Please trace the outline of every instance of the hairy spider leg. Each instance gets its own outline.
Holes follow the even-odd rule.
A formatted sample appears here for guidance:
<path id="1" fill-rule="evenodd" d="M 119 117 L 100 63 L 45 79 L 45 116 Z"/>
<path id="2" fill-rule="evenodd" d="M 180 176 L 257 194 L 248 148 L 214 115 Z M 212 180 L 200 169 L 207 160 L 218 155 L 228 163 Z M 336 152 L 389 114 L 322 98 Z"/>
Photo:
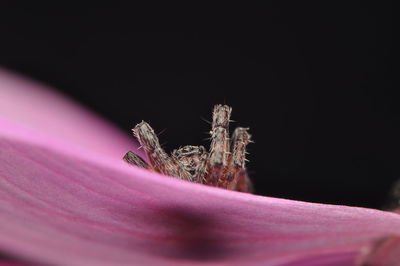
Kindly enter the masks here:
<path id="1" fill-rule="evenodd" d="M 153 170 L 163 174 L 176 177 L 185 180 L 192 181 L 192 177 L 189 172 L 186 171 L 178 161 L 168 155 L 162 148 L 159 143 L 158 137 L 148 123 L 142 121 L 141 123 L 137 124 L 133 130 L 134 135 L 138 140 L 140 144 L 143 148 L 149 160 Z"/>
<path id="2" fill-rule="evenodd" d="M 149 169 L 151 168 L 145 161 L 133 152 L 131 151 L 129 151 L 124 155 L 123 160 L 126 162 L 130 164 L 135 165 L 142 168 Z"/>
<path id="3" fill-rule="evenodd" d="M 214 107 L 213 114 L 212 129 L 210 133 L 211 135 L 211 142 L 209 156 L 207 164 L 207 170 L 206 183 L 210 185 L 217 186 L 226 168 L 229 154 L 229 121 L 231 113 L 231 108 L 226 105 L 217 105 Z"/>
<path id="4" fill-rule="evenodd" d="M 223 186 L 231 190 L 236 190 L 245 192 L 249 192 L 252 186 L 245 167 L 246 157 L 246 149 L 247 145 L 251 142 L 251 136 L 248 132 L 248 128 L 237 127 L 235 130 L 233 134 L 232 133 L 231 152 L 228 161 L 228 165 L 226 175 L 226 182 Z"/>

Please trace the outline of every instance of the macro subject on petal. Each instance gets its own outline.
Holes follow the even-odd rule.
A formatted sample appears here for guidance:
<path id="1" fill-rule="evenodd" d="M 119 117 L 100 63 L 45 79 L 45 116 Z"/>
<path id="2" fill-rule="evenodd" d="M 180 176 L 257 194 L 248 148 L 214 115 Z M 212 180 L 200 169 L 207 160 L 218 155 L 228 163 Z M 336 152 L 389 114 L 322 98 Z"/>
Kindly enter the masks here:
<path id="1" fill-rule="evenodd" d="M 27 81 L 21 81 L 15 76 L 0 72 L 0 252 L 27 263 L 51 265 L 217 265 L 284 265 L 288 266 L 355 265 L 360 252 L 382 239 L 400 236 L 400 215 L 395 213 L 363 208 L 319 204 L 265 197 L 211 187 L 172 178 L 127 164 L 121 159 L 125 152 L 135 145 L 129 138 L 92 115 L 85 115 L 79 107 L 58 96 L 48 97 L 45 104 L 51 109 L 29 106 L 37 96 L 47 97 L 47 91 Z M 69 130 L 60 137 L 51 125 Z M 87 140 L 92 133 L 104 131 L 94 140 Z M 14 103 L 4 104 L 3 94 Z"/>

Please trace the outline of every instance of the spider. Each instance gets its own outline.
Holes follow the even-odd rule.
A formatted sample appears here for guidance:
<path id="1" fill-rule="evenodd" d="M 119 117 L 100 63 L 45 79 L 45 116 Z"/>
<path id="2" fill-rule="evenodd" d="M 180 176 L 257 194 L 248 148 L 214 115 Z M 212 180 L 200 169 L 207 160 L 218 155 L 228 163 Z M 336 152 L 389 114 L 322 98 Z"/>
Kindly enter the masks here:
<path id="1" fill-rule="evenodd" d="M 232 108 L 226 105 L 215 105 L 212 116 L 211 141 L 209 152 L 202 146 L 193 146 L 189 145 L 181 147 L 173 151 L 169 156 L 161 147 L 157 136 L 149 124 L 143 121 L 135 126 L 132 130 L 148 158 L 148 163 L 131 151 L 127 152 L 123 158 L 128 163 L 166 175 L 193 182 L 244 192 L 252 192 L 252 185 L 247 173 L 245 166 L 246 158 L 246 147 L 251 141 L 251 137 L 248 132 L 249 128 L 237 127 L 234 132 L 229 140 L 229 125 Z"/>

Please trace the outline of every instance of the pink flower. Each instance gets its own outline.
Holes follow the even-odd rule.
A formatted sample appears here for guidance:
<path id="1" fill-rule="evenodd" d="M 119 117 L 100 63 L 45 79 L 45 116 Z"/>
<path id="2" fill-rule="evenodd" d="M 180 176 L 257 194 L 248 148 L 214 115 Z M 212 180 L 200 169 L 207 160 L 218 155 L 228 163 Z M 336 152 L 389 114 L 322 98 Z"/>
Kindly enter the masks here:
<path id="1" fill-rule="evenodd" d="M 0 70 L 0 253 L 31 263 L 51 265 L 276 265 L 299 265 L 355 265 L 359 253 L 378 241 L 388 241 L 400 236 L 400 214 L 370 209 L 309 203 L 247 194 L 229 191 L 170 178 L 125 164 L 121 159 L 126 151 L 134 149 L 132 137 L 123 134 L 105 122 L 65 98 L 34 83 Z M 399 249 L 392 248 L 399 258 Z M 393 240 L 392 244 L 399 245 L 399 241 Z"/>

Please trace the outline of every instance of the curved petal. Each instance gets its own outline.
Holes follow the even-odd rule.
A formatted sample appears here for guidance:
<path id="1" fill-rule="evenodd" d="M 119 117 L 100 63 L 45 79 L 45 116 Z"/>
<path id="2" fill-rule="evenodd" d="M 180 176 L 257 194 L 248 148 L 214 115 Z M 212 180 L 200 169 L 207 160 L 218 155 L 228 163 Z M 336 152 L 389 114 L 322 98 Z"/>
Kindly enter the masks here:
<path id="1" fill-rule="evenodd" d="M 86 150 L 78 150 L 64 143 L 0 120 L 0 246 L 0 250 L 37 262 L 62 265 L 183 265 L 203 263 L 209 265 L 233 264 L 240 265 L 295 265 L 294 261 L 303 262 L 309 259 L 331 262 L 333 254 L 337 254 L 349 262 L 365 243 L 385 236 L 400 235 L 400 215 L 393 213 L 369 209 L 308 203 L 239 193 L 187 182 L 167 177 L 128 165 L 119 160 Z"/>
<path id="2" fill-rule="evenodd" d="M 113 126 L 99 118 L 79 105 L 60 94 L 50 90 L 40 84 L 0 69 L 0 117 L 48 135 L 49 136 L 60 139 L 68 143 L 89 149 L 107 155 L 120 158 L 130 149 L 135 149 L 136 146 L 133 138 L 123 134 Z"/>

